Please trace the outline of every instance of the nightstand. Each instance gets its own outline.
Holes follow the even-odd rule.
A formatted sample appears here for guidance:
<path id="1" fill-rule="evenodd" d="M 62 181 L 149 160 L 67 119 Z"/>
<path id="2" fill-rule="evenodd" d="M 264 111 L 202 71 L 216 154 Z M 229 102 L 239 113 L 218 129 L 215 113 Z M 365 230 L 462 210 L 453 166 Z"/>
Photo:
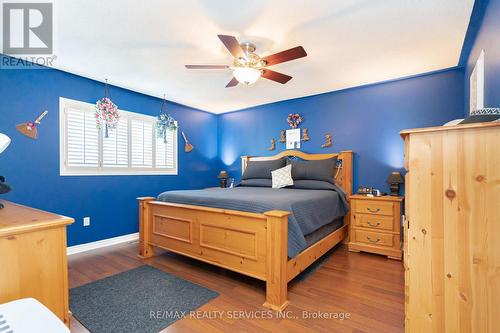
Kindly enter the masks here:
<path id="1" fill-rule="evenodd" d="M 402 253 L 401 246 L 401 222 L 402 202 L 404 198 L 400 196 L 392 196 L 370 197 L 362 195 L 350 195 L 351 216 L 349 232 L 350 232 L 350 240 L 348 246 L 349 251 L 356 252 L 362 251 L 384 255 L 392 259 L 401 260 Z"/>

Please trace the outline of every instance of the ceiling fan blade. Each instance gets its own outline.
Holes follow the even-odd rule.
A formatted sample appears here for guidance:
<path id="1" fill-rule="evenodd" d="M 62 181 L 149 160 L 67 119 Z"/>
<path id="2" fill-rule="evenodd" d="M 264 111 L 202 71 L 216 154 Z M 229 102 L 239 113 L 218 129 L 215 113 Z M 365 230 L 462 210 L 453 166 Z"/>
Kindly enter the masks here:
<path id="1" fill-rule="evenodd" d="M 234 36 L 224 35 L 218 35 L 219 38 L 232 55 L 233 57 L 238 58 L 245 58 L 245 54 L 242 49 L 238 41 Z"/>
<path id="2" fill-rule="evenodd" d="M 226 65 L 225 65 L 186 65 L 184 66 L 188 69 L 225 69 L 230 67 Z"/>
<path id="3" fill-rule="evenodd" d="M 271 55 L 261 58 L 266 62 L 266 66 L 269 66 L 289 61 L 303 57 L 307 56 L 306 52 L 302 46 L 299 46 L 294 48 Z"/>
<path id="4" fill-rule="evenodd" d="M 238 81 L 235 77 L 233 77 L 230 82 L 226 85 L 226 88 L 231 87 L 237 86 L 239 82 Z"/>
<path id="5" fill-rule="evenodd" d="M 292 79 L 292 77 L 278 72 L 267 69 L 263 69 L 262 72 L 263 72 L 261 76 L 264 78 L 278 82 L 282 84 L 284 84 L 288 82 L 288 81 Z"/>

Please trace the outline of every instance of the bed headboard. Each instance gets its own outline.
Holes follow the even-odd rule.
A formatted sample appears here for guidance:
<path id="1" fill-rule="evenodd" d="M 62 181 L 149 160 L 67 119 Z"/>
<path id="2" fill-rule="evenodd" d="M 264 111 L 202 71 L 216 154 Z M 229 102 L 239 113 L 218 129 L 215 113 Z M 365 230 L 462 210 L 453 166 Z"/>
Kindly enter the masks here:
<path id="1" fill-rule="evenodd" d="M 295 150 L 286 150 L 276 155 L 263 157 L 241 156 L 242 164 L 242 175 L 244 172 L 248 161 L 263 161 L 276 160 L 285 157 L 297 157 L 304 160 L 317 160 L 328 159 L 333 157 L 337 157 L 338 161 L 340 161 L 332 171 L 336 182 L 346 191 L 347 195 L 351 195 L 353 191 L 353 151 L 343 151 L 339 153 L 323 154 L 309 154 Z"/>

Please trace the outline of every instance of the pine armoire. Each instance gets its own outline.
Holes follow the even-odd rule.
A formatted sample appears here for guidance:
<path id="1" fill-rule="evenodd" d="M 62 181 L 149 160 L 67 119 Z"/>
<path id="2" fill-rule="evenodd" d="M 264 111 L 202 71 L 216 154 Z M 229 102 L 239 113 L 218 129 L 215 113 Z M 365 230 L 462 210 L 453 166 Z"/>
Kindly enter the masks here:
<path id="1" fill-rule="evenodd" d="M 404 237 L 405 292 L 405 329 L 407 333 L 476 332 L 480 333 L 500 332 L 500 123 L 495 122 L 407 130 L 400 132 L 406 144 L 406 201 L 405 206 L 406 222 Z"/>

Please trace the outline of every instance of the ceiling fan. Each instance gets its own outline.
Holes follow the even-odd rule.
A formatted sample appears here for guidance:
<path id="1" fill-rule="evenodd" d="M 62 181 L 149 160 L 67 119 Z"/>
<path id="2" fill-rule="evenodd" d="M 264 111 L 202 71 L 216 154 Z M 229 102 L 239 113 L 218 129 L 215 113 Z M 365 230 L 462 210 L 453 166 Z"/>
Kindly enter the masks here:
<path id="1" fill-rule="evenodd" d="M 288 82 L 292 77 L 269 69 L 266 67 L 307 56 L 307 54 L 302 46 L 295 47 L 278 53 L 261 58 L 261 57 L 254 53 L 256 49 L 255 45 L 249 42 L 241 43 L 233 36 L 225 35 L 218 35 L 219 38 L 234 58 L 232 65 L 184 65 L 189 69 L 231 69 L 233 72 L 233 77 L 226 87 L 233 87 L 240 83 L 248 85 L 254 83 L 261 77 L 284 84 Z"/>

